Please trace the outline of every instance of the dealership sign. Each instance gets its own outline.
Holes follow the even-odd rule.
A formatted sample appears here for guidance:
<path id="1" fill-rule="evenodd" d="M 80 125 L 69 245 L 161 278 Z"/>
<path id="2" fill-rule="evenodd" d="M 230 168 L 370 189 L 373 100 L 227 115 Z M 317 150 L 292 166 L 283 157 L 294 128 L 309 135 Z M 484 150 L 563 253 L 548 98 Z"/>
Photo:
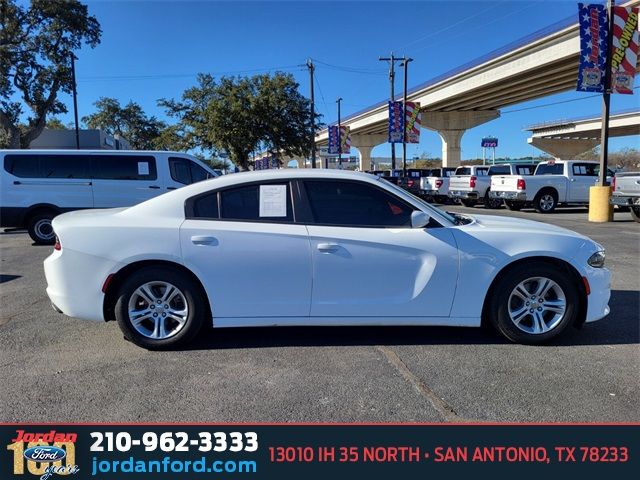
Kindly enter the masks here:
<path id="1" fill-rule="evenodd" d="M 406 102 L 406 143 L 419 143 L 420 135 L 421 120 L 420 103 L 414 102 Z"/>
<path id="2" fill-rule="evenodd" d="M 577 86 L 577 91 L 604 92 L 604 82 L 607 54 L 608 24 L 606 6 L 599 4 L 593 4 L 587 5 L 579 3 L 580 52 L 578 81 Z"/>
<path id="3" fill-rule="evenodd" d="M 484 147 L 490 148 L 494 148 L 498 146 L 498 139 L 495 137 L 483 137 L 481 141 L 481 147 L 486 148 Z"/>
<path id="4" fill-rule="evenodd" d="M 613 29 L 611 65 L 611 85 L 612 93 L 632 94 L 637 62 L 639 40 L 638 21 L 639 8 L 617 6 L 613 8 Z"/>
<path id="5" fill-rule="evenodd" d="M 403 103 L 398 101 L 389 101 L 388 104 L 389 112 L 388 141 L 391 143 L 403 143 L 403 138 L 404 123 L 403 116 Z"/>

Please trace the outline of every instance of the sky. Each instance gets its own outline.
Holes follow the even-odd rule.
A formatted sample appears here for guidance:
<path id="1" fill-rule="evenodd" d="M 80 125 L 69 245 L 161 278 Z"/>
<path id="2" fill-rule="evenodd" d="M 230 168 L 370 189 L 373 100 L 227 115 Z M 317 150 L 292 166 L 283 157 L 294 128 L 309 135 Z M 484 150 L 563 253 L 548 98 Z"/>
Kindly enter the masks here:
<path id="1" fill-rule="evenodd" d="M 343 117 L 386 99 L 389 94 L 388 65 L 378 60 L 380 56 L 406 55 L 415 59 L 409 66 L 408 84 L 410 88 L 573 15 L 577 19 L 577 1 L 421 1 L 417 2 L 377 1 L 328 2 L 324 1 L 245 2 L 241 1 L 98 1 L 88 1 L 90 14 L 97 16 L 103 31 L 101 43 L 94 49 L 85 46 L 77 54 L 78 109 L 80 117 L 93 112 L 93 103 L 101 96 L 114 97 L 125 103 L 131 100 L 140 103 L 147 113 L 165 119 L 164 111 L 155 104 L 159 98 L 178 98 L 185 89 L 195 84 L 195 75 L 201 71 L 215 75 L 248 75 L 280 70 L 295 75 L 303 95 L 309 96 L 309 74 L 303 63 L 310 57 L 316 65 L 315 85 L 316 107 L 326 124 L 337 120 L 336 99 L 341 96 Z M 547 121 L 600 114 L 602 98 L 586 93 L 571 91 L 504 108 L 500 118 L 468 131 L 462 139 L 462 159 L 475 158 L 481 155 L 480 138 L 491 134 L 500 138 L 496 156 L 528 156 L 542 153 L 527 144 L 524 126 Z M 408 158 L 425 153 L 440 157 L 441 143 L 437 133 L 422 129 L 420 144 L 408 146 Z M 613 112 L 640 107 L 639 88 L 634 95 L 612 95 L 611 106 Z M 610 150 L 640 146 L 639 136 L 611 138 Z M 60 117 L 65 123 L 73 120 L 71 98 L 62 97 L 70 112 Z M 374 148 L 373 156 L 389 156 L 389 144 Z M 403 80 L 401 71 L 396 74 L 396 91 L 400 92 Z"/>

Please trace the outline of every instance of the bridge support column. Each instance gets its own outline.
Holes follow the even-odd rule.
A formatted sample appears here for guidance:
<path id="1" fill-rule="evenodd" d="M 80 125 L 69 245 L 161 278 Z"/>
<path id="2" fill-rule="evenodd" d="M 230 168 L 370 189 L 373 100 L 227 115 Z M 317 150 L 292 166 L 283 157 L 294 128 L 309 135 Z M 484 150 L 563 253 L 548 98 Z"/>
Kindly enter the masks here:
<path id="1" fill-rule="evenodd" d="M 359 158 L 359 165 L 360 171 L 371 170 L 371 154 L 374 147 L 387 141 L 387 135 L 383 134 L 378 134 L 374 135 L 370 134 L 360 134 L 358 135 L 351 135 L 351 145 L 358 149 L 360 153 Z"/>
<path id="2" fill-rule="evenodd" d="M 548 138 L 530 137 L 526 142 L 545 152 L 550 154 L 556 158 L 561 159 L 571 159 L 596 147 L 600 142 L 596 139 L 561 138 Z"/>
<path id="3" fill-rule="evenodd" d="M 442 166 L 447 167 L 458 166 L 461 161 L 461 150 L 460 141 L 466 130 L 498 118 L 501 113 L 497 110 L 485 110 L 481 111 L 452 111 L 448 112 L 436 111 L 423 111 L 422 120 L 422 126 L 428 129 L 438 132 L 442 140 Z"/>

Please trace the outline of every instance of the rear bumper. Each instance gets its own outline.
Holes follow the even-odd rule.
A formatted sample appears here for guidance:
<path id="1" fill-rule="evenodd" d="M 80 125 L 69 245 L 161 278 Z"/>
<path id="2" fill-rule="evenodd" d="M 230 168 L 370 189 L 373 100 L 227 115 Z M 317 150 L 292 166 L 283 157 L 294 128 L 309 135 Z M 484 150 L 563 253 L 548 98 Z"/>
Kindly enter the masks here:
<path id="1" fill-rule="evenodd" d="M 62 248 L 63 250 L 54 252 L 44 260 L 44 270 L 47 283 L 46 292 L 55 310 L 69 316 L 88 320 L 103 321 L 104 317 L 103 311 L 104 295 L 102 288 L 103 283 L 109 274 L 117 269 L 117 264 L 109 260 Z"/>
<path id="2" fill-rule="evenodd" d="M 475 200 L 479 199 L 479 192 L 475 191 L 449 191 L 448 196 L 452 198 L 471 199 Z"/>
<path id="3" fill-rule="evenodd" d="M 526 193 L 522 192 L 497 191 L 490 190 L 489 193 L 490 198 L 501 199 L 522 202 L 526 202 Z"/>
<path id="4" fill-rule="evenodd" d="M 623 206 L 640 206 L 640 197 L 627 196 L 621 195 L 614 195 L 610 197 L 610 204 L 614 205 Z"/>

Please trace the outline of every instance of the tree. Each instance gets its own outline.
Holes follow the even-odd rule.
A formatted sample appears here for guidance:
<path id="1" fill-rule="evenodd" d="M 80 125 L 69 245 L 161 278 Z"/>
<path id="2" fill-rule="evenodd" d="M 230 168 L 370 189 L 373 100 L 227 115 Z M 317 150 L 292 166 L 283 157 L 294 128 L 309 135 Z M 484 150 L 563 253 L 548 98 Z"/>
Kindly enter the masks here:
<path id="1" fill-rule="evenodd" d="M 161 99 L 159 105 L 165 107 L 169 115 L 178 119 L 186 142 L 193 147 L 208 151 L 222 150 L 228 152 L 232 161 L 244 170 L 251 166 L 250 155 L 257 150 L 267 150 L 277 155 L 305 155 L 311 148 L 311 125 L 309 113 L 309 101 L 298 92 L 299 86 L 291 75 L 278 72 L 273 75 L 260 75 L 252 77 L 222 77 L 218 82 L 209 74 L 198 74 L 198 84 L 184 92 L 180 101 Z M 316 120 L 316 126 L 321 126 Z"/>
<path id="2" fill-rule="evenodd" d="M 55 117 L 54 117 L 47 120 L 46 123 L 45 127 L 48 129 L 64 130 L 71 129 L 66 125 L 59 119 Z"/>
<path id="3" fill-rule="evenodd" d="M 167 125 L 153 116 L 146 115 L 141 106 L 133 101 L 122 107 L 117 99 L 105 97 L 101 97 L 94 105 L 98 111 L 90 115 L 83 117 L 82 121 L 90 128 L 101 129 L 112 135 L 118 135 L 124 137 L 134 149 L 146 150 L 156 148 L 156 142 Z"/>
<path id="4" fill-rule="evenodd" d="M 95 17 L 89 15 L 87 7 L 77 0 L 32 0 L 30 7 L 18 5 L 16 0 L 0 0 L 0 128 L 4 133 L 8 148 L 26 148 L 45 128 L 47 115 L 67 112 L 66 106 L 57 98 L 61 92 L 68 93 L 72 91 L 72 82 L 70 64 L 71 55 L 84 44 L 94 47 L 99 43 L 101 34 L 100 26 Z M 25 124 L 20 124 L 25 105 L 30 111 Z M 21 96 L 22 102 L 16 100 L 16 96 Z"/>

